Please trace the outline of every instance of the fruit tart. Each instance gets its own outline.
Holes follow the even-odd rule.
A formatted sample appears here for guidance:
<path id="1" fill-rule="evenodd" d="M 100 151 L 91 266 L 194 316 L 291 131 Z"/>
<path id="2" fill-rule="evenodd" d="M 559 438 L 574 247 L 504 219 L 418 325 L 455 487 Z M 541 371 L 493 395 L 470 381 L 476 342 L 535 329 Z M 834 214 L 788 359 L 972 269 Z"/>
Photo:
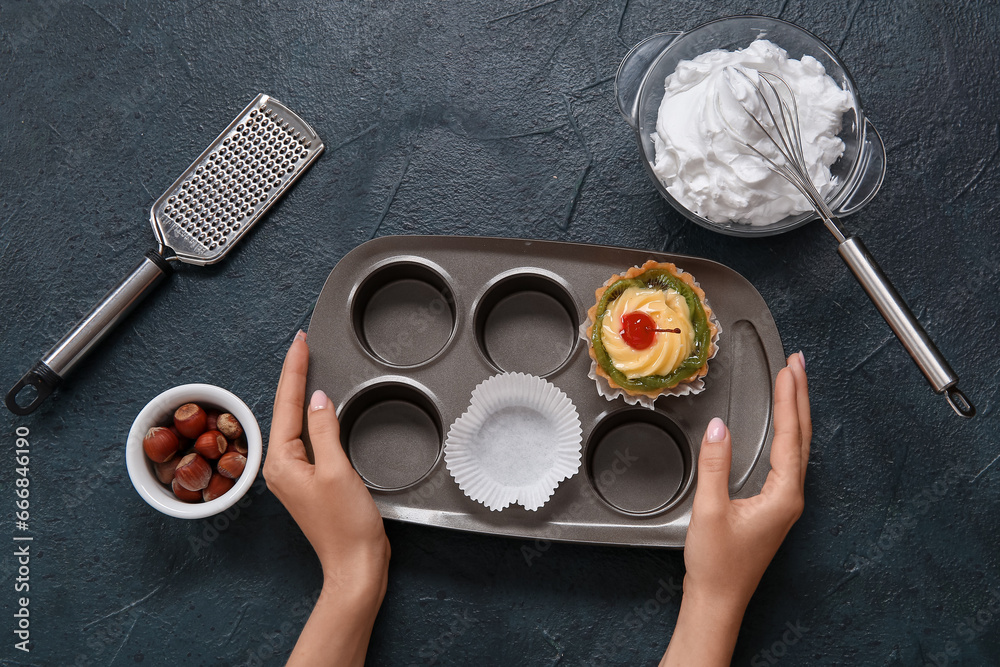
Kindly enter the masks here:
<path id="1" fill-rule="evenodd" d="M 614 275 L 595 292 L 596 304 L 589 309 L 586 335 L 593 364 L 592 373 L 600 388 L 605 381 L 611 391 L 601 391 L 609 399 L 623 393 L 628 397 L 646 397 L 642 403 L 652 407 L 650 401 L 663 394 L 686 394 L 703 389 L 702 378 L 708 373 L 708 361 L 716 353 L 719 327 L 706 300 L 704 292 L 690 274 L 679 269 L 673 264 L 651 260 L 620 275 Z"/>

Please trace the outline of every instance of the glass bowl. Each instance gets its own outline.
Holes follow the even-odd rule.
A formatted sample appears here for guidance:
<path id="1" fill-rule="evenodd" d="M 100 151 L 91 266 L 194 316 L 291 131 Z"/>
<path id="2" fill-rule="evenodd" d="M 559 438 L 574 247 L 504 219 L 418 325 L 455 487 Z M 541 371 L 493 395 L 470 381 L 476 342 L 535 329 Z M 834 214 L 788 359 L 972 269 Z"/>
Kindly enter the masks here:
<path id="1" fill-rule="evenodd" d="M 830 168 L 840 185 L 828 197 L 827 201 L 835 215 L 842 217 L 858 211 L 874 197 L 883 182 L 886 165 L 884 146 L 874 126 L 865 118 L 855 82 L 835 52 L 815 35 L 786 21 L 762 16 L 736 16 L 714 20 L 686 32 L 659 33 L 635 45 L 624 58 L 615 80 L 615 92 L 620 112 L 636 133 L 643 162 L 659 193 L 686 218 L 713 231 L 736 236 L 768 236 L 793 229 L 818 218 L 812 211 L 791 216 L 767 225 L 712 221 L 692 212 L 671 196 L 652 169 L 656 154 L 652 136 L 655 132 L 658 111 L 665 92 L 665 79 L 673 73 L 678 63 L 716 49 L 733 50 L 745 48 L 757 38 L 768 39 L 787 51 L 790 58 L 798 59 L 807 54 L 817 59 L 836 82 L 852 94 L 853 107 L 843 114 L 840 137 L 845 143 L 845 152 Z"/>

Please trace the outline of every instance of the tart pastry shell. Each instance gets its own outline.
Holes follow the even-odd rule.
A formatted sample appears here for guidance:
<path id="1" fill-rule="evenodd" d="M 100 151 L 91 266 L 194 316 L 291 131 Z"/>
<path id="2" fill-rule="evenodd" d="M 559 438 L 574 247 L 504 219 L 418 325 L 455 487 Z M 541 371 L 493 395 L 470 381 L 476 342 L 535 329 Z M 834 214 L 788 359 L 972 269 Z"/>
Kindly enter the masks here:
<path id="1" fill-rule="evenodd" d="M 630 405 L 640 405 L 652 409 L 657 398 L 661 396 L 682 396 L 700 393 L 706 388 L 704 379 L 708 372 L 708 361 L 715 357 L 719 348 L 718 342 L 722 329 L 706 298 L 704 291 L 696 280 L 673 263 L 650 260 L 640 266 L 632 267 L 623 274 L 614 275 L 595 291 L 595 304 L 588 309 L 587 318 L 579 327 L 579 335 L 587 342 L 589 354 L 591 358 L 591 367 L 588 376 L 595 380 L 599 394 L 610 401 L 620 396 Z M 700 300 L 706 315 L 710 332 L 710 349 L 704 365 L 688 378 L 670 387 L 656 390 L 638 391 L 627 389 L 617 384 L 597 362 L 593 347 L 592 336 L 596 316 L 597 306 L 607 288 L 619 280 L 635 278 L 652 269 L 665 270 L 690 286 Z"/>

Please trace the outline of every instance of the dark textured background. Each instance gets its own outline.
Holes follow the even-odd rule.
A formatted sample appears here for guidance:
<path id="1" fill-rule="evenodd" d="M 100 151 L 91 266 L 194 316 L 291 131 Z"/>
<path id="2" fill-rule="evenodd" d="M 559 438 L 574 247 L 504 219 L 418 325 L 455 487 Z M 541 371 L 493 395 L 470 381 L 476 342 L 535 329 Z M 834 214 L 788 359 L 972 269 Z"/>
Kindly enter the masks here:
<path id="1" fill-rule="evenodd" d="M 308 543 L 276 500 L 260 485 L 233 524 L 167 519 L 140 501 L 126 475 L 122 445 L 132 418 L 150 397 L 175 384 L 205 380 L 231 389 L 247 401 L 266 428 L 282 355 L 339 257 L 374 235 L 422 233 L 514 236 L 613 244 L 704 256 L 728 264 L 751 280 L 771 306 L 788 351 L 806 351 L 816 428 L 805 512 L 766 575 L 747 613 L 734 663 L 773 664 L 761 652 L 780 642 L 788 624 L 799 625 L 802 639 L 778 649 L 781 664 L 1000 664 L 1000 616 L 987 611 L 1000 586 L 997 318 L 1000 314 L 998 77 L 1000 10 L 994 2 L 697 2 L 547 0 L 487 2 L 62 2 L 0 2 L 0 341 L 0 378 L 7 387 L 151 247 L 148 206 L 258 91 L 271 93 L 307 119 L 329 145 L 326 154 L 225 263 L 204 270 L 185 266 L 82 365 L 62 391 L 30 418 L 0 417 L 0 535 L 11 535 L 14 427 L 29 426 L 32 440 L 32 654 L 12 650 L 13 548 L 1 547 L 4 664 L 57 665 L 192 664 L 281 663 L 293 644 L 321 578 Z M 981 416 L 962 422 L 927 385 L 835 254 L 834 242 L 819 225 L 754 242 L 718 236 L 684 221 L 659 198 L 638 160 L 634 138 L 614 107 L 611 78 L 628 46 L 657 30 L 690 28 L 708 19 L 741 12 L 779 15 L 814 31 L 841 52 L 863 92 L 865 109 L 885 140 L 890 165 L 883 190 L 868 208 L 844 224 L 862 236 L 958 371 Z M 669 639 L 679 600 L 657 590 L 683 576 L 681 552 L 554 544 L 529 566 L 517 541 L 390 523 L 393 556 L 389 589 L 372 640 L 369 664 L 521 665 L 654 664 Z"/>

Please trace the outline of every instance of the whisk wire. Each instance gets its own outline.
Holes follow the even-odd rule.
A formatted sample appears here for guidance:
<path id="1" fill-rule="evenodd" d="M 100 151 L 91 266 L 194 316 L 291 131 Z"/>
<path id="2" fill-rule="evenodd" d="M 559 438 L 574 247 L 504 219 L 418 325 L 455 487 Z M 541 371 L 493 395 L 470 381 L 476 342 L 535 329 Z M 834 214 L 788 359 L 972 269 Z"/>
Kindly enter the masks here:
<path id="1" fill-rule="evenodd" d="M 810 193 L 808 198 L 820 212 L 828 217 L 833 217 L 824 200 L 815 187 L 810 177 L 804 156 L 799 124 L 797 102 L 788 85 L 781 77 L 767 72 L 760 72 L 760 77 L 768 86 L 774 95 L 778 105 L 785 133 L 778 132 L 784 144 L 786 140 L 791 144 L 793 156 L 791 163 L 793 170 L 800 178 L 802 183 Z M 777 79 L 786 89 L 791 107 L 785 102 L 772 82 L 772 78 Z"/>
<path id="2" fill-rule="evenodd" d="M 744 101 L 737 99 L 742 109 L 778 152 L 781 157 L 781 163 L 765 154 L 739 134 L 725 118 L 725 113 L 721 115 L 734 139 L 764 160 L 769 170 L 779 175 L 791 184 L 806 198 L 827 227 L 839 240 L 843 241 L 843 236 L 836 224 L 834 215 L 812 181 L 806 165 L 795 97 L 785 80 L 773 73 L 757 71 L 758 77 L 757 83 L 742 69 L 730 67 L 725 70 L 728 78 L 732 71 L 740 75 L 754 90 L 766 114 L 764 121 L 770 121 L 770 129 Z M 779 83 L 788 94 L 783 97 L 775 82 Z M 774 101 L 769 100 L 768 91 Z"/>

